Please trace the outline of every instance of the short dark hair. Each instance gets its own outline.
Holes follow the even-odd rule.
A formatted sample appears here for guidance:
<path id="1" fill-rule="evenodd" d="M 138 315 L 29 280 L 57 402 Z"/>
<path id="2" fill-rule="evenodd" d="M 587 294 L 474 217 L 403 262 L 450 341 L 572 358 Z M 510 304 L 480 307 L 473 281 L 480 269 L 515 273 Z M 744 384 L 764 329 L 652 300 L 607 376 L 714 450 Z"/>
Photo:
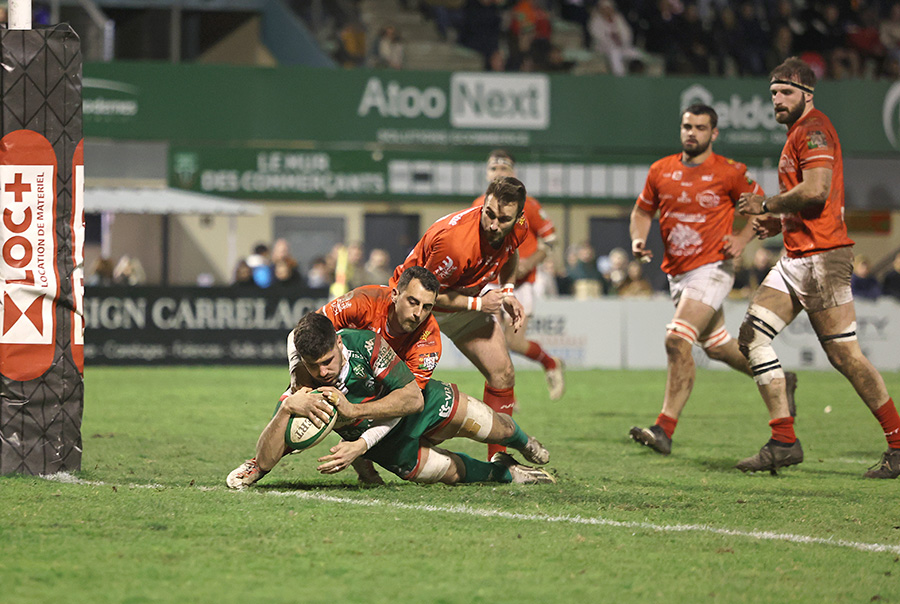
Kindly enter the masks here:
<path id="1" fill-rule="evenodd" d="M 711 106 L 700 103 L 694 103 L 683 110 L 682 114 L 687 113 L 698 116 L 703 115 L 709 116 L 711 128 L 717 128 L 718 117 L 717 113 Z"/>
<path id="2" fill-rule="evenodd" d="M 770 75 L 770 82 L 777 80 L 793 81 L 813 90 L 817 82 L 816 74 L 807 63 L 798 57 L 794 56 L 787 59 L 773 70 Z"/>
<path id="3" fill-rule="evenodd" d="M 504 149 L 496 149 L 491 151 L 488 158 L 488 161 L 490 164 L 490 160 L 494 158 L 503 158 L 509 160 L 515 166 L 515 159 L 512 154 Z"/>
<path id="4" fill-rule="evenodd" d="M 493 195 L 497 200 L 499 204 L 504 205 L 514 203 L 517 205 L 517 215 L 521 215 L 523 211 L 527 194 L 524 184 L 515 177 L 507 176 L 503 176 L 495 179 L 489 184 L 485 194 L 485 199 Z"/>
<path id="5" fill-rule="evenodd" d="M 440 285 L 439 281 L 433 273 L 425 267 L 417 266 L 411 266 L 404 270 L 397 282 L 396 288 L 399 292 L 405 289 L 413 279 L 417 279 L 425 289 L 437 295 L 439 293 Z"/>
<path id="6" fill-rule="evenodd" d="M 330 319 L 326 316 L 317 312 L 310 312 L 300 319 L 293 332 L 294 345 L 301 359 L 317 360 L 324 356 L 334 347 L 336 340 L 336 331 Z"/>

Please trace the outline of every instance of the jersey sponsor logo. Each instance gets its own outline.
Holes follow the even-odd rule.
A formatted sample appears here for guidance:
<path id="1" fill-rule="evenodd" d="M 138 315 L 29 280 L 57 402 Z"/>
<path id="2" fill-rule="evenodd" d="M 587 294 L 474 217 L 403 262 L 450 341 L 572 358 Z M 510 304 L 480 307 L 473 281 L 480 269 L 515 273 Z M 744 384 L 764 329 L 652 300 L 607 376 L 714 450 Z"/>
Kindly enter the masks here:
<path id="1" fill-rule="evenodd" d="M 796 165 L 793 159 L 787 155 L 783 154 L 780 157 L 778 169 L 779 173 L 795 173 L 797 170 Z"/>
<path id="2" fill-rule="evenodd" d="M 671 231 L 667 239 L 667 252 L 674 256 L 686 256 L 698 254 L 702 245 L 702 237 L 697 231 L 683 224 L 679 223 Z"/>
<path id="3" fill-rule="evenodd" d="M 711 174 L 701 175 L 701 180 L 704 181 L 711 182 L 713 179 L 713 175 Z"/>
<path id="4" fill-rule="evenodd" d="M 681 170 L 677 170 L 672 172 L 671 176 L 672 180 L 678 181 L 682 179 L 683 173 Z"/>
<path id="5" fill-rule="evenodd" d="M 423 331 L 419 338 L 419 340 L 423 341 L 428 339 L 432 332 L 431 330 L 427 330 Z"/>
<path id="6" fill-rule="evenodd" d="M 84 253 L 85 231 L 84 208 L 84 173 L 83 150 L 84 141 L 80 140 L 73 155 L 73 205 L 71 218 L 73 263 L 74 269 L 72 277 L 74 305 L 72 317 L 72 334 L 73 358 L 78 369 L 83 375 L 84 365 Z"/>
<path id="7" fill-rule="evenodd" d="M 444 400 L 438 412 L 439 416 L 444 418 L 449 417 L 452 411 L 455 397 L 454 394 L 453 389 L 449 384 L 443 383 L 444 393 Z"/>
<path id="8" fill-rule="evenodd" d="M 679 196 L 676 201 L 680 203 L 685 204 L 689 203 L 693 200 L 691 198 L 686 191 L 682 191 L 682 192 Z"/>
<path id="9" fill-rule="evenodd" d="M 701 206 L 708 209 L 711 209 L 719 205 L 720 201 L 720 197 L 712 190 L 705 190 L 697 195 L 696 199 Z"/>
<path id="10" fill-rule="evenodd" d="M 678 212 L 668 212 L 664 217 L 665 220 L 671 218 L 680 222 L 689 223 L 706 223 L 706 215 L 698 213 Z"/>
<path id="11" fill-rule="evenodd" d="M 827 148 L 828 144 L 827 138 L 824 132 L 820 131 L 811 131 L 807 133 L 807 137 L 806 145 L 808 149 Z"/>
<path id="12" fill-rule="evenodd" d="M 456 267 L 454 261 L 451 257 L 447 256 L 440 264 L 435 271 L 435 276 L 439 279 L 445 279 L 449 277 L 454 271 Z"/>
<path id="13" fill-rule="evenodd" d="M 435 351 L 430 353 L 422 353 L 418 355 L 418 370 L 434 371 L 438 362 L 438 355 Z"/>

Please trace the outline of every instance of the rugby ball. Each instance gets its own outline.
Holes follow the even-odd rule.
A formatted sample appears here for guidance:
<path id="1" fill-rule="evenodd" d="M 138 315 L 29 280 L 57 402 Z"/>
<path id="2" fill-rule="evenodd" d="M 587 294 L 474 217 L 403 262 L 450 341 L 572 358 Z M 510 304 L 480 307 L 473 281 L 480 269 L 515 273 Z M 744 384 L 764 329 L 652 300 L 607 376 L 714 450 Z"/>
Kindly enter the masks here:
<path id="1" fill-rule="evenodd" d="M 285 430 L 284 437 L 286 446 L 295 451 L 305 450 L 321 442 L 327 435 L 331 433 L 337 421 L 338 415 L 337 411 L 332 407 L 332 414 L 329 421 L 321 427 L 317 427 L 309 418 L 295 415 L 291 415 Z M 331 404 L 330 398 L 324 393 L 313 391 L 315 393 L 322 394 L 323 398 L 327 403 Z"/>

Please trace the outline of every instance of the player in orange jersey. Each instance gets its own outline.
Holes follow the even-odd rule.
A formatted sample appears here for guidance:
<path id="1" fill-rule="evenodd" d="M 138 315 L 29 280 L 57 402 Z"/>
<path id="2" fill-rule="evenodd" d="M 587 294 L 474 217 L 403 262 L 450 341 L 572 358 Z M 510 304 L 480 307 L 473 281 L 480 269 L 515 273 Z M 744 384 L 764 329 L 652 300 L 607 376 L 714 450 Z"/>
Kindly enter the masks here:
<path id="1" fill-rule="evenodd" d="M 565 386 L 562 360 L 548 354 L 539 343 L 526 337 L 528 321 L 533 314 L 534 304 L 534 285 L 536 268 L 547 256 L 549 249 L 556 240 L 555 228 L 537 200 L 529 196 L 525 200 L 524 213 L 528 227 L 525 240 L 518 249 L 519 258 L 515 278 L 515 296 L 522 304 L 526 316 L 520 329 L 514 330 L 507 314 L 501 314 L 500 318 L 504 321 L 504 334 L 510 351 L 519 354 L 539 363 L 543 366 L 551 400 L 558 400 L 564 394 Z M 487 164 L 487 179 L 489 183 L 496 178 L 503 176 L 516 176 L 514 158 L 506 150 L 498 149 L 490 153 Z M 483 195 L 475 200 L 472 205 L 480 208 L 485 204 Z"/>
<path id="2" fill-rule="evenodd" d="M 434 273 L 441 285 L 435 306 L 435 314 L 443 334 L 451 339 L 485 377 L 484 402 L 497 412 L 511 415 L 515 402 L 514 388 L 515 377 L 502 329 L 494 315 L 502 310 L 509 314 L 513 329 L 521 329 L 525 311 L 513 292 L 518 258 L 517 249 L 526 238 L 527 224 L 523 214 L 526 196 L 525 186 L 513 177 L 500 177 L 489 184 L 482 207 L 465 210 L 443 217 L 431 226 L 409 254 L 404 263 L 396 268 L 390 284 L 395 284 L 404 270 L 411 266 L 423 266 Z M 492 444 L 488 448 L 489 458 L 504 448 Z M 496 280 L 503 284 L 500 289 L 488 289 L 487 285 Z"/>
<path id="3" fill-rule="evenodd" d="M 645 186 L 632 211 L 630 225 L 633 256 L 647 262 L 653 255 L 645 246 L 653 217 L 658 211 L 665 252 L 661 268 L 668 276 L 671 295 L 676 308 L 673 320 L 667 327 L 665 342 L 667 357 L 667 378 L 662 410 L 653 426 L 648 428 L 632 427 L 629 434 L 632 439 L 664 455 L 671 453 L 672 437 L 680 415 L 691 393 L 696 373 L 691 348 L 698 343 L 709 358 L 720 361 L 741 372 L 751 375 L 747 362 L 725 327 L 722 305 L 734 282 L 733 258 L 738 257 L 754 233 L 749 223 L 738 233 L 733 235 L 734 209 L 740 195 L 747 192 L 762 193 L 760 186 L 746 175 L 746 166 L 713 153 L 712 144 L 718 136 L 716 111 L 707 105 L 695 104 L 686 108 L 681 117 L 681 153 L 662 158 L 651 166 Z"/>
<path id="4" fill-rule="evenodd" d="M 739 333 L 740 350 L 746 355 L 770 416 L 771 438 L 755 456 L 740 461 L 736 467 L 744 471 L 775 470 L 803 462 L 803 451 L 796 437 L 786 398 L 784 372 L 770 342 L 804 309 L 831 364 L 847 378 L 883 428 L 888 447 L 880 462 L 863 475 L 868 478 L 896 478 L 900 473 L 900 419 L 882 377 L 863 354 L 857 339 L 855 309 L 850 285 L 853 258 L 852 245 L 844 220 L 844 193 L 841 145 L 830 120 L 812 104 L 816 77 L 807 63 L 793 56 L 774 69 L 770 77 L 770 91 L 777 121 L 788 126 L 788 136 L 779 161 L 779 194 L 767 198 L 755 193 L 742 195 L 737 209 L 750 217 L 760 239 L 782 232 L 786 253 L 768 273 L 753 298 Z"/>

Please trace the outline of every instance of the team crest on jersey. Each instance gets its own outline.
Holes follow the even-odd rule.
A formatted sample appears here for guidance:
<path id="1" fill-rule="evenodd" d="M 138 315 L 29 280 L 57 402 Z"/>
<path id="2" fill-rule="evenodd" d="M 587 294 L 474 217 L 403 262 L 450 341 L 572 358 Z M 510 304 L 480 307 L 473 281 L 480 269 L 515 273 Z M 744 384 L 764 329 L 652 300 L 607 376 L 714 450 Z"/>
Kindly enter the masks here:
<path id="1" fill-rule="evenodd" d="M 419 370 L 432 371 L 435 369 L 438 361 L 438 355 L 435 351 L 430 353 L 425 353 L 419 354 L 419 358 L 418 367 Z"/>
<path id="2" fill-rule="evenodd" d="M 709 190 L 705 190 L 697 195 L 696 199 L 701 206 L 707 209 L 713 208 L 719 205 L 720 201 L 720 197 L 713 191 Z"/>
<path id="3" fill-rule="evenodd" d="M 821 131 L 812 131 L 807 134 L 807 139 L 806 144 L 809 149 L 824 148 L 828 148 L 828 143 L 826 135 Z"/>

